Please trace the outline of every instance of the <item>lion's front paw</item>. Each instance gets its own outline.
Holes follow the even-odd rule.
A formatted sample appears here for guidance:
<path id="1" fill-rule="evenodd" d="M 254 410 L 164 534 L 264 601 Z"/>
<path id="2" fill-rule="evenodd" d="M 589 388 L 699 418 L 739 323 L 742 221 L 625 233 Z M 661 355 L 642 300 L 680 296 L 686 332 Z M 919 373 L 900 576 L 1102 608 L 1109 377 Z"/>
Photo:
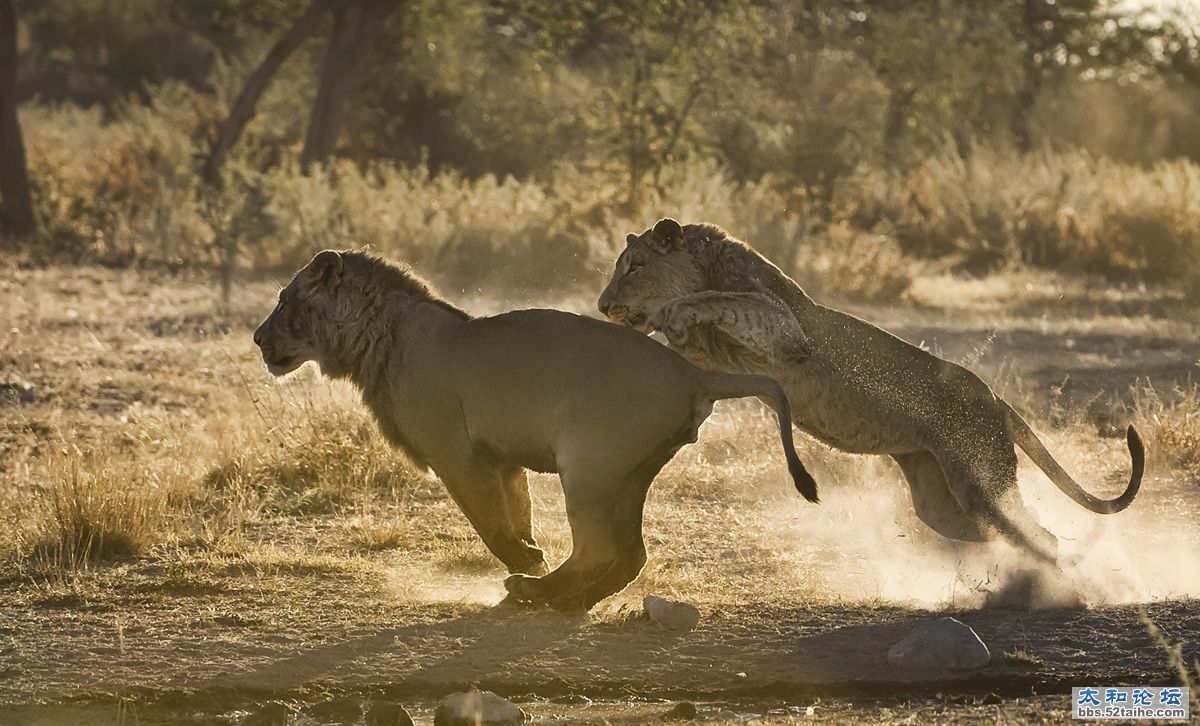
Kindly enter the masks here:
<path id="1" fill-rule="evenodd" d="M 536 583 L 540 581 L 540 577 L 521 574 L 511 574 L 504 581 L 505 588 L 513 599 L 520 602 L 544 602 L 545 598 L 537 592 Z"/>
<path id="2" fill-rule="evenodd" d="M 541 577 L 549 573 L 550 569 L 544 559 L 542 559 L 525 569 L 523 572 L 517 574 L 524 574 L 536 577 Z"/>

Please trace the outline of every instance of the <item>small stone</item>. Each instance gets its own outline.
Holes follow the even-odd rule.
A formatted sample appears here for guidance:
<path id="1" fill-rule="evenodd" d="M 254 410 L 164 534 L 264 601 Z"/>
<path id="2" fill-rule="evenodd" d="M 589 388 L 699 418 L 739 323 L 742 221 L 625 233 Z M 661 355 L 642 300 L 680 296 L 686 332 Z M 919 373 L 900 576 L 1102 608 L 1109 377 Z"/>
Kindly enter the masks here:
<path id="1" fill-rule="evenodd" d="M 248 714 L 242 722 L 242 726 L 286 726 L 292 711 L 287 705 L 279 702 L 272 702 L 264 705 Z"/>
<path id="2" fill-rule="evenodd" d="M 514 726 L 528 720 L 528 714 L 511 702 L 489 691 L 472 690 L 465 692 L 454 693 L 443 698 L 436 710 L 434 718 L 434 726 Z"/>
<path id="3" fill-rule="evenodd" d="M 646 595 L 643 600 L 644 610 L 651 620 L 663 627 L 671 630 L 690 631 L 698 625 L 701 616 L 699 610 L 690 604 L 674 601 L 651 595 Z"/>
<path id="4" fill-rule="evenodd" d="M 401 704 L 385 701 L 376 701 L 366 713 L 365 722 L 366 726 L 413 726 L 413 721 L 408 711 Z"/>
<path id="5" fill-rule="evenodd" d="M 695 704 L 690 702 L 683 701 L 677 703 L 661 717 L 665 720 L 676 721 L 685 721 L 695 720 L 698 716 L 698 710 Z"/>
<path id="6" fill-rule="evenodd" d="M 956 669 L 961 670 L 982 668 L 991 661 L 991 653 L 972 628 L 951 617 L 945 617 L 937 620 L 927 621 L 917 625 L 908 635 L 893 646 L 887 654 L 888 662 L 897 667 L 924 669 Z"/>

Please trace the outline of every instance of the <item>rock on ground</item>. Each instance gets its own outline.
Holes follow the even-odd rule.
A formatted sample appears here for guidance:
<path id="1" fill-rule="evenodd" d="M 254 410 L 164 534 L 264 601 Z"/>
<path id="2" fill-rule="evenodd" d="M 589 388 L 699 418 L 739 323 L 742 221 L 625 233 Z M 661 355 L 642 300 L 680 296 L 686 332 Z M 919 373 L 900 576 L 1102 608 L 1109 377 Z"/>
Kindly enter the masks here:
<path id="1" fill-rule="evenodd" d="M 695 720 L 698 716 L 698 710 L 695 704 L 687 701 L 683 701 L 677 703 L 662 716 L 663 720 L 674 721 L 686 721 Z"/>
<path id="2" fill-rule="evenodd" d="M 925 669 L 973 669 L 985 667 L 991 661 L 991 653 L 972 628 L 952 617 L 945 617 L 919 624 L 904 638 L 895 644 L 887 654 L 888 662 L 897 667 Z"/>
<path id="3" fill-rule="evenodd" d="M 465 692 L 453 693 L 443 698 L 435 713 L 434 722 L 435 726 L 509 726 L 523 723 L 528 718 L 528 714 L 511 702 L 489 691 L 472 690 Z"/>
<path id="4" fill-rule="evenodd" d="M 413 726 L 413 720 L 407 710 L 400 704 L 387 701 L 377 701 L 371 705 L 366 714 L 365 719 L 366 726 Z"/>
<path id="5" fill-rule="evenodd" d="M 646 595 L 643 601 L 644 610 L 652 621 L 668 629 L 690 631 L 698 625 L 700 618 L 700 613 L 698 609 L 690 604 L 678 602 L 651 595 Z"/>

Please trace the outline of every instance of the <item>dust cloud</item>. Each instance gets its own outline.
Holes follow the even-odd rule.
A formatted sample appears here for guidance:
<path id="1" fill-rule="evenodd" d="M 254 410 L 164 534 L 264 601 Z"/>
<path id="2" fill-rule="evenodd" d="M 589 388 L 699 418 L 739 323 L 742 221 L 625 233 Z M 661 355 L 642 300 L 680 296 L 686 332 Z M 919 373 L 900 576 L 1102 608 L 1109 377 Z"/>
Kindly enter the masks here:
<path id="1" fill-rule="evenodd" d="M 440 569 L 431 572 L 428 565 L 408 564 L 395 565 L 387 571 L 383 586 L 385 593 L 398 600 L 435 604 L 496 605 L 506 596 L 502 573 L 482 572 L 453 572 Z"/>
<path id="2" fill-rule="evenodd" d="M 1132 507 L 1112 516 L 1090 513 L 1060 493 L 1041 472 L 1024 462 L 1018 478 L 1024 500 L 1039 521 L 1060 539 L 1060 567 L 1046 566 L 1003 541 L 983 543 L 957 542 L 937 536 L 915 517 L 906 485 L 897 469 L 883 457 L 852 457 L 826 451 L 826 471 L 813 473 L 823 485 L 821 511 L 776 503 L 765 506 L 763 516 L 774 519 L 770 527 L 783 556 L 794 564 L 798 586 L 834 600 L 898 603 L 930 608 L 959 607 L 1049 608 L 1097 606 L 1200 596 L 1200 539 L 1195 514 L 1162 490 L 1163 481 L 1148 477 Z M 804 460 L 817 464 L 815 455 Z"/>

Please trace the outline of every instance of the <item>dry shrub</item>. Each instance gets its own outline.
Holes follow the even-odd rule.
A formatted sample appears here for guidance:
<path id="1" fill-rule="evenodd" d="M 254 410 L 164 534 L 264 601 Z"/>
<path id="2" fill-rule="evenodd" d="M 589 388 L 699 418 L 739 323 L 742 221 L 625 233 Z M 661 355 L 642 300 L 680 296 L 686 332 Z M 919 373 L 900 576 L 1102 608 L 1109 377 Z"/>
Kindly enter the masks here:
<path id="1" fill-rule="evenodd" d="M 1149 170 L 1116 169 L 1109 163 L 1105 176 L 1105 201 L 1101 232 L 1112 266 L 1129 268 L 1150 280 L 1179 282 L 1184 291 L 1194 296 L 1200 291 L 1200 166 L 1184 161 L 1158 163 Z"/>
<path id="2" fill-rule="evenodd" d="M 1164 394 L 1157 390 L 1148 379 L 1134 384 L 1132 391 L 1132 421 L 1146 440 L 1146 444 L 1151 460 L 1170 467 L 1187 471 L 1195 478 L 1200 479 L 1200 383 L 1192 382 L 1176 386 L 1171 392 Z"/>
<path id="3" fill-rule="evenodd" d="M 455 287 L 546 286 L 560 289 L 579 287 L 593 271 L 594 261 L 585 229 L 578 223 L 588 196 L 556 195 L 556 185 L 485 176 L 472 180 L 450 172 L 432 177 L 426 169 L 376 164 L 363 169 L 344 161 L 305 177 L 294 164 L 284 165 L 261 176 L 259 197 L 269 200 L 263 212 L 270 235 L 247 246 L 258 264 L 296 264 L 321 248 L 369 245 L 405 261 Z"/>
<path id="4" fill-rule="evenodd" d="M 1121 164 L 1080 151 L 1047 151 L 1023 155 L 999 147 L 975 146 L 964 154 L 951 145 L 908 170 L 884 170 L 864 166 L 842 181 L 834 195 L 834 215 L 861 229 L 890 224 L 903 252 L 923 257 L 956 259 L 964 270 L 983 271 L 1007 263 L 1023 263 L 1071 272 L 1100 273 L 1119 280 L 1137 276 L 1151 282 L 1166 283 L 1194 291 L 1200 284 L 1200 166 L 1185 160 L 1159 163 L 1150 168 Z"/>
<path id="5" fill-rule="evenodd" d="M 431 172 L 425 164 L 337 162 L 303 175 L 296 160 L 265 153 L 254 138 L 246 139 L 229 161 L 224 184 L 213 190 L 199 183 L 197 165 L 220 111 L 218 102 L 177 83 L 150 89 L 148 104 L 121 104 L 108 120 L 92 109 L 24 107 L 30 164 L 45 232 L 35 252 L 121 261 L 149 257 L 194 263 L 225 264 L 231 259 L 253 267 L 296 267 L 321 248 L 369 245 L 411 263 L 449 288 L 487 291 L 596 289 L 627 232 L 644 229 L 660 216 L 722 225 L 791 273 L 846 296 L 885 301 L 904 293 L 909 256 L 947 261 L 966 271 L 985 272 L 1004 265 L 1024 264 L 1200 289 L 1200 166 L 1184 159 L 1141 168 L 1071 150 L 1021 154 L 999 146 L 946 147 L 909 168 L 858 167 L 815 195 L 793 175 L 767 175 L 752 181 L 736 181 L 720 163 L 693 158 L 671 165 L 644 193 L 636 213 L 623 204 L 624 191 L 612 167 L 546 169 L 539 177 L 518 178 Z"/>
<path id="6" fill-rule="evenodd" d="M 48 463 L 44 493 L 34 531 L 34 553 L 47 564 L 68 569 L 84 567 L 93 561 L 142 555 L 156 542 L 163 531 L 168 512 L 168 485 L 159 473 L 136 466 L 122 466 L 113 459 L 86 457 L 76 453 L 53 459 Z"/>
<path id="7" fill-rule="evenodd" d="M 131 101 L 120 105 L 112 119 L 105 119 L 97 108 L 31 106 L 22 112 L 35 200 L 44 231 L 34 252 L 86 260 L 126 261 L 149 256 L 154 258 L 203 262 L 210 261 L 211 231 L 198 213 L 194 164 L 200 143 L 217 119 L 217 111 L 211 99 L 177 82 L 154 89 L 147 105 Z"/>
<path id="8" fill-rule="evenodd" d="M 812 199 L 801 189 L 790 187 L 780 179 L 768 177 L 756 182 L 735 184 L 719 166 L 711 163 L 694 163 L 678 167 L 665 177 L 663 192 L 651 198 L 652 214 L 628 222 L 612 238 L 623 241 L 625 231 L 641 231 L 660 216 L 672 216 L 685 223 L 710 222 L 724 227 L 731 235 L 747 242 L 815 294 L 864 301 L 890 301 L 898 299 L 912 284 L 913 260 L 905 258 L 893 237 L 883 230 L 863 231 L 843 222 L 820 226 Z"/>
<path id="9" fill-rule="evenodd" d="M 815 294 L 873 302 L 896 301 L 912 286 L 913 263 L 904 258 L 895 239 L 886 234 L 861 232 L 844 223 L 835 223 L 816 236 L 804 241 L 796 263 L 797 273 L 803 283 Z"/>

